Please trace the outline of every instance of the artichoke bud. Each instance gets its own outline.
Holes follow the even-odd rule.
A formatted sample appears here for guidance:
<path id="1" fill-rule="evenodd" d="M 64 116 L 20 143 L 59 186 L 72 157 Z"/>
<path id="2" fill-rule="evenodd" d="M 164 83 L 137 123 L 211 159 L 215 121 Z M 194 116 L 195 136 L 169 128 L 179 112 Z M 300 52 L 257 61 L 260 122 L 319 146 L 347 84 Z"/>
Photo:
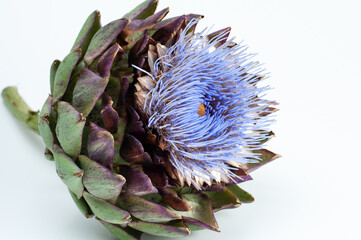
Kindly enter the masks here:
<path id="1" fill-rule="evenodd" d="M 267 89 L 255 86 L 265 76 L 264 71 L 242 44 L 235 44 L 228 38 L 231 29 L 227 28 L 211 33 L 204 31 L 196 32 L 196 25 L 204 16 L 192 14 L 165 19 L 169 8 L 156 12 L 158 0 L 147 0 L 121 18 L 101 27 L 99 11 L 95 11 L 89 16 L 81 30 L 69 54 L 62 61 L 54 60 L 50 72 L 50 94 L 39 114 L 39 131 L 46 146 L 46 157 L 55 161 L 56 172 L 68 188 L 75 203 L 86 217 L 94 216 L 119 239 L 139 239 L 142 233 L 170 237 L 185 237 L 194 229 L 219 230 L 213 211 L 237 207 L 244 203 L 253 202 L 253 197 L 236 184 L 252 179 L 249 173 L 279 156 L 263 148 L 263 144 L 274 135 L 268 128 L 272 121 L 271 117 L 276 103 L 260 98 Z"/>

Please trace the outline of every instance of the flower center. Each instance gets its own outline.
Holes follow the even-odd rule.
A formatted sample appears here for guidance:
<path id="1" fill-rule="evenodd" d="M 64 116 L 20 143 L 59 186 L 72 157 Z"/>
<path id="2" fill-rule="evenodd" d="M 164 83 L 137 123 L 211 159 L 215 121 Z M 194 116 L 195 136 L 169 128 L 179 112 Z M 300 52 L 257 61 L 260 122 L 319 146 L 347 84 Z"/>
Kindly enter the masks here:
<path id="1" fill-rule="evenodd" d="M 199 114 L 197 115 L 204 116 L 205 114 L 205 109 L 206 111 L 205 106 L 203 103 L 201 103 L 198 108 L 199 109 L 197 113 Z"/>

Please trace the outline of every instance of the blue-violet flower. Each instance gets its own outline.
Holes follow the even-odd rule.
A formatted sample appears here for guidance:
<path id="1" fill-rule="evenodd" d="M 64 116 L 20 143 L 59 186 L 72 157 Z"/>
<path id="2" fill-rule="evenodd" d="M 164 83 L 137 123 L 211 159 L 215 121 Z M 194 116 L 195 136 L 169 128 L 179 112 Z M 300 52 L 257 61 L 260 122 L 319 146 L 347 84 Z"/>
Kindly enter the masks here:
<path id="1" fill-rule="evenodd" d="M 166 149 L 170 154 L 170 160 L 177 172 L 177 176 L 181 183 L 185 182 L 199 188 L 205 183 L 211 185 L 213 181 L 226 183 L 239 178 L 232 170 L 236 170 L 245 164 L 260 161 L 259 157 L 254 151 L 262 148 L 261 144 L 266 137 L 268 125 L 273 121 L 269 116 L 269 106 L 272 102 L 261 98 L 269 87 L 257 87 L 256 84 L 267 75 L 261 65 L 256 61 L 252 61 L 254 54 L 246 53 L 247 47 L 242 44 L 235 44 L 230 40 L 226 40 L 229 32 L 222 32 L 212 38 L 208 37 L 205 30 L 195 34 L 191 30 L 198 21 L 192 21 L 183 32 L 176 43 L 169 48 L 160 44 L 149 50 L 148 55 L 151 71 L 144 76 L 138 78 L 137 91 L 138 99 L 149 119 L 147 128 L 155 129 L 163 140 Z"/>

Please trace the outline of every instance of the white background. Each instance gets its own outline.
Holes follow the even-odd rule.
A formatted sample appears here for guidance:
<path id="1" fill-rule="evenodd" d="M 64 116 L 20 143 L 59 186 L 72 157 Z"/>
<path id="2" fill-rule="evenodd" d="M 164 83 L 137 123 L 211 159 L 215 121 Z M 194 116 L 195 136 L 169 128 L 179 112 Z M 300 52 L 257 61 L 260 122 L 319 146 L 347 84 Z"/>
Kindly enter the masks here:
<path id="1" fill-rule="evenodd" d="M 232 26 L 232 36 L 237 36 L 238 41 L 244 40 L 250 47 L 250 51 L 259 53 L 258 58 L 272 74 L 266 82 L 274 88 L 268 97 L 281 103 L 273 129 L 277 135 L 269 144 L 270 149 L 284 156 L 253 173 L 254 180 L 240 186 L 252 193 L 257 201 L 233 210 L 226 210 L 216 214 L 221 233 L 208 231 L 194 232 L 188 240 L 238 239 L 247 240 L 268 240 L 335 239 L 352 240 L 361 239 L 361 195 L 360 191 L 361 107 L 361 18 L 359 1 L 305 0 L 301 1 L 279 0 L 227 0 L 221 1 L 161 0 L 160 9 L 171 6 L 170 17 L 185 13 L 201 13 L 207 17 L 199 24 L 200 28 L 214 25 L 214 29 Z M 87 220 L 79 212 L 70 197 L 65 186 L 55 173 L 54 164 L 43 157 L 43 144 L 39 137 L 29 131 L 13 119 L 0 100 L 0 239 L 10 240 L 29 239 L 73 240 L 77 239 L 98 240 L 113 240 L 112 235 L 93 219 Z M 125 0 L 104 1 L 86 0 L 68 1 L 34 0 L 30 1 L 20 0 L 8 1 L 0 0 L 0 57 L 0 89 L 10 85 L 16 86 L 29 104 L 36 110 L 41 107 L 49 91 L 49 66 L 55 58 L 61 59 L 68 53 L 86 17 L 95 9 L 101 10 L 103 24 L 118 18 L 140 2 Z M 164 239 L 145 235 L 144 239 Z"/>

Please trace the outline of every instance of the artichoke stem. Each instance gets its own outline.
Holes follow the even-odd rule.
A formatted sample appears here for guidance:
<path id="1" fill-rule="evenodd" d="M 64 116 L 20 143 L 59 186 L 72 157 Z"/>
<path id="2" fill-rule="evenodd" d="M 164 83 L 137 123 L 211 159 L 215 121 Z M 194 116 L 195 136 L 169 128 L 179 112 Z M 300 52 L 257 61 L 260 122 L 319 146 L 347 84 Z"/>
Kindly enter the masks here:
<path id="1" fill-rule="evenodd" d="M 32 130 L 36 133 L 40 135 L 38 125 L 38 112 L 33 111 L 26 103 L 23 99 L 19 94 L 16 87 L 8 87 L 3 90 L 1 95 L 3 99 L 6 106 L 13 115 L 16 118 L 26 125 L 26 127 L 27 127 Z"/>

